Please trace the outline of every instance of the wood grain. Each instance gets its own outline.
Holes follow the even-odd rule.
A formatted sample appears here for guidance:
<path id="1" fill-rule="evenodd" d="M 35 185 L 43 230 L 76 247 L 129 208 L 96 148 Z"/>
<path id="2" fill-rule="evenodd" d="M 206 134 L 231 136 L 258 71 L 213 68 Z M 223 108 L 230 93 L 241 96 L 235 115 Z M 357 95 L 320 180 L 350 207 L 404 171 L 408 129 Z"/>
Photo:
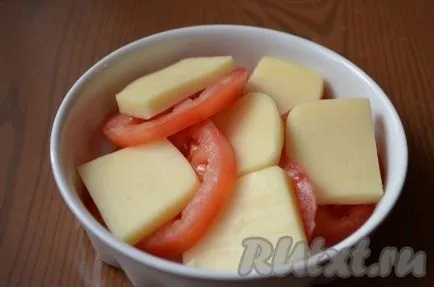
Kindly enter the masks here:
<path id="1" fill-rule="evenodd" d="M 82 73 L 103 56 L 127 43 L 151 34 L 173 28 L 192 25 L 218 23 L 256 25 L 293 33 L 333 49 L 358 65 L 374 78 L 388 94 L 403 120 L 408 138 L 410 162 L 408 176 L 404 192 L 397 206 L 375 235 L 371 247 L 373 260 L 385 246 L 410 247 L 428 252 L 428 276 L 418 279 L 412 277 L 398 278 L 393 276 L 382 279 L 355 278 L 335 281 L 329 286 L 381 286 L 385 284 L 396 286 L 434 286 L 434 264 L 430 258 L 434 253 L 434 219 L 434 192 L 434 115 L 434 0 L 238 0 L 234 1 L 178 0 L 141 1 L 127 0 L 2 0 L 0 4 L 0 260 L 0 286 L 131 286 L 123 274 L 100 263 L 84 234 L 58 194 L 52 177 L 48 154 L 49 133 L 54 115 L 66 92 Z"/>

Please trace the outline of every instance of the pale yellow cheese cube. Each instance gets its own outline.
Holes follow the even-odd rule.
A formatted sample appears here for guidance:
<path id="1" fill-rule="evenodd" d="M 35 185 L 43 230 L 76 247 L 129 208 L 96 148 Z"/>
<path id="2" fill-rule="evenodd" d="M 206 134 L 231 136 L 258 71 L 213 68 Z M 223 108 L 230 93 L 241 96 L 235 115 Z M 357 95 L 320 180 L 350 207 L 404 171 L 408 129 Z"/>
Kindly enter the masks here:
<path id="1" fill-rule="evenodd" d="M 301 162 L 316 186 L 315 192 L 319 204 L 355 204 L 376 203 L 381 197 L 383 193 L 382 183 L 377 154 L 371 107 L 368 99 L 355 99 L 342 99 L 324 100 L 300 105 L 290 112 L 287 121 L 287 153 L 293 158 Z"/>
<path id="2" fill-rule="evenodd" d="M 236 157 L 239 175 L 243 175 L 247 173 L 259 170 L 278 163 L 282 149 L 284 136 L 284 131 L 283 124 L 276 106 L 273 100 L 270 96 L 260 93 L 251 93 L 242 97 L 231 107 L 220 113 L 215 117 L 214 122 L 230 142 L 234 149 Z"/>
<path id="3" fill-rule="evenodd" d="M 244 239 L 256 237 L 269 241 L 275 249 L 280 238 L 291 237 L 294 245 L 299 244 L 308 249 L 306 238 L 295 195 L 288 178 L 284 171 L 279 166 L 273 166 L 262 170 L 248 174 L 238 179 L 235 191 L 228 204 L 222 211 L 220 215 L 210 227 L 204 237 L 192 248 L 183 254 L 183 264 L 201 269 L 225 271 L 237 271 L 244 251 L 243 243 Z M 290 249 L 295 252 L 290 256 L 289 262 L 304 259 L 306 255 L 303 249 Z"/>
<path id="4" fill-rule="evenodd" d="M 165 68 L 137 79 L 131 83 L 115 96 L 118 104 L 119 112 L 140 118 L 148 119 L 168 109 L 183 100 L 204 89 L 235 68 L 235 64 L 234 59 L 230 56 L 219 56 L 215 57 L 201 57 L 187 58 L 179 61 Z"/>
<path id="5" fill-rule="evenodd" d="M 321 75 L 313 71 L 296 64 L 289 61 L 273 57 L 265 56 L 258 63 L 250 77 L 246 86 L 246 92 L 261 92 L 270 95 L 276 103 L 279 111 L 282 114 L 287 112 L 299 104 L 321 99 L 324 87 L 324 81 Z"/>
<path id="6" fill-rule="evenodd" d="M 146 236 L 150 234 L 181 212 L 194 194 L 199 184 L 199 179 L 190 164 L 178 150 L 167 140 L 161 140 L 144 145 L 125 148 L 103 156 L 78 167 L 79 173 L 83 181 L 110 231 L 118 238 L 133 245 Z"/>

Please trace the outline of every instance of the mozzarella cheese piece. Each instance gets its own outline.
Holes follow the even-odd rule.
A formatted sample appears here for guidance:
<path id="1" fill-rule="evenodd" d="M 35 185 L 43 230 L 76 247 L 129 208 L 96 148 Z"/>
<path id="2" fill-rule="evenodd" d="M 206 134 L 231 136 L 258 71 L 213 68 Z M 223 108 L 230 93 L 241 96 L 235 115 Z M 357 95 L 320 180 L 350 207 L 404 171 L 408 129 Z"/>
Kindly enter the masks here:
<path id="1" fill-rule="evenodd" d="M 294 192 L 284 171 L 279 166 L 274 166 L 248 174 L 238 179 L 236 188 L 229 202 L 211 226 L 203 238 L 192 248 L 183 254 L 183 261 L 186 265 L 202 269 L 225 271 L 236 271 L 240 263 L 244 249 L 242 244 L 244 239 L 251 237 L 259 237 L 267 240 L 275 247 L 279 239 L 288 236 L 292 238 L 294 244 L 302 243 L 302 246 L 308 247 Z M 305 252 L 296 252 L 301 249 L 296 248 L 290 257 L 290 261 L 305 259 Z"/>
<path id="2" fill-rule="evenodd" d="M 119 112 L 140 118 L 148 119 L 168 109 L 183 100 L 209 86 L 219 78 L 227 74 L 235 68 L 235 62 L 231 56 L 219 56 L 217 57 L 201 57 L 187 58 L 179 61 L 165 68 L 137 79 L 131 83 L 115 96 L 118 104 Z"/>
<path id="3" fill-rule="evenodd" d="M 279 111 L 282 114 L 287 112 L 297 105 L 306 102 L 318 100 L 323 96 L 324 81 L 321 75 L 298 65 L 282 59 L 266 56 L 261 59 L 254 70 L 246 86 L 246 92 L 261 92 L 270 95 L 276 103 Z"/>
<path id="4" fill-rule="evenodd" d="M 78 171 L 83 181 L 102 216 L 109 230 L 118 238 L 133 245 L 143 238 L 151 233 L 181 212 L 193 195 L 199 185 L 199 180 L 190 164 L 178 150 L 167 140 L 163 140 L 139 146 L 125 148 L 93 160 L 78 167 Z"/>
<path id="5" fill-rule="evenodd" d="M 242 97 L 232 106 L 219 114 L 215 117 L 214 121 L 216 125 L 229 141 L 234 149 L 237 161 L 238 171 L 240 176 L 250 172 L 256 171 L 278 163 L 283 145 L 284 131 L 283 124 L 276 106 L 272 98 L 267 95 L 260 93 L 251 93 Z"/>
<path id="6" fill-rule="evenodd" d="M 333 99 L 303 104 L 293 109 L 289 114 L 287 121 L 287 153 L 293 158 L 301 162 L 316 186 L 316 193 L 318 204 L 355 204 L 376 203 L 381 197 L 383 193 L 382 181 L 379 168 L 371 107 L 368 99 Z"/>

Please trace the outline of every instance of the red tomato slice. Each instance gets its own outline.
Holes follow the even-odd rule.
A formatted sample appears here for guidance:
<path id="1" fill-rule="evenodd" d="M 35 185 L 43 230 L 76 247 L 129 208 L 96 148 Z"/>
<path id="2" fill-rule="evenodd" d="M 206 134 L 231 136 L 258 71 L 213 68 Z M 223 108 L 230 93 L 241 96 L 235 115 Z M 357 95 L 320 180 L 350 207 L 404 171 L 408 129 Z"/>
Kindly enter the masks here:
<path id="1" fill-rule="evenodd" d="M 301 215 L 303 222 L 306 235 L 308 241 L 310 241 L 315 227 L 315 218 L 317 210 L 317 205 L 316 198 L 314 192 L 314 185 L 301 165 L 297 161 L 293 160 L 289 160 L 283 152 L 283 154 L 279 165 L 284 169 L 291 180 L 297 199 Z"/>
<path id="2" fill-rule="evenodd" d="M 296 160 L 290 160 L 285 151 L 286 147 L 284 145 L 279 164 L 279 166 L 284 169 L 291 180 L 292 185 L 296 195 L 306 235 L 308 241 L 310 241 L 315 227 L 315 219 L 317 208 L 316 198 L 314 192 L 314 185 L 308 176 L 307 173 L 301 165 Z M 285 128 L 286 133 L 286 122 L 289 112 L 281 114 L 281 119 Z"/>
<path id="3" fill-rule="evenodd" d="M 246 82 L 248 73 L 246 69 L 242 68 L 237 68 L 228 75 L 222 78 L 204 90 L 199 96 L 195 98 L 187 105 L 182 105 L 182 108 L 174 109 L 152 119 L 146 121 L 118 113 L 109 119 L 105 124 L 103 128 L 104 133 L 115 145 L 123 147 L 141 144 L 168 137 L 186 128 L 202 121 L 208 118 L 222 110 L 234 102 L 238 97 L 242 95 L 243 89 Z"/>
<path id="4" fill-rule="evenodd" d="M 232 147 L 216 127 L 210 120 L 206 120 L 183 131 L 172 138 L 173 142 L 186 156 L 199 175 L 202 180 L 202 184 L 193 198 L 183 211 L 180 219 L 173 220 L 137 245 L 138 248 L 155 255 L 166 258 L 173 258 L 178 256 L 195 245 L 205 233 L 229 198 L 235 186 L 237 175 L 235 156 Z"/>
<path id="5" fill-rule="evenodd" d="M 319 206 L 316 215 L 316 227 L 313 236 L 315 238 L 320 237 L 324 238 L 326 245 L 331 246 L 336 244 L 344 239 L 356 231 L 366 222 L 373 212 L 375 208 L 375 204 L 365 204 L 361 205 L 329 205 Z"/>

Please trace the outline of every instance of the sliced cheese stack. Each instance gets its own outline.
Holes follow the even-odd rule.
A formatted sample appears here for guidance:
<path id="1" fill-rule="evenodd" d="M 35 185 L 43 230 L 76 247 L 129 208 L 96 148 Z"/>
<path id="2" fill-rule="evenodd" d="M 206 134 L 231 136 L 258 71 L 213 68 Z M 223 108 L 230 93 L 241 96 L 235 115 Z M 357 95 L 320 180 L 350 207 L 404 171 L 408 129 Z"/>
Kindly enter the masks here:
<path id="1" fill-rule="evenodd" d="M 217 115 L 214 120 L 216 125 L 229 141 L 234 149 L 236 157 L 239 176 L 243 175 L 247 173 L 255 171 L 277 164 L 279 160 L 283 144 L 283 124 L 276 106 L 273 100 L 270 96 L 260 93 L 251 93 L 240 98 L 234 105 Z"/>
<path id="2" fill-rule="evenodd" d="M 287 121 L 287 152 L 292 158 L 301 162 L 316 186 L 316 193 L 318 204 L 355 204 L 376 203 L 382 196 L 383 190 L 377 154 L 373 122 L 369 99 L 332 99 L 303 104 L 294 108 L 289 114 Z"/>
<path id="3" fill-rule="evenodd" d="M 182 60 L 163 69 L 142 77 L 134 81 L 116 95 L 117 104 L 120 112 L 126 114 L 140 118 L 148 119 L 168 109 L 183 100 L 191 96 L 207 87 L 213 83 L 219 78 L 225 75 L 235 68 L 235 62 L 231 56 L 221 56 L 219 57 L 203 57 L 187 58 Z"/>
<path id="4" fill-rule="evenodd" d="M 261 92 L 270 95 L 276 103 L 279 111 L 282 114 L 287 112 L 297 105 L 303 103 L 321 99 L 324 87 L 324 80 L 320 75 L 311 70 L 307 69 L 296 64 L 282 59 L 266 56 L 261 59 L 255 68 L 246 86 L 246 92 Z"/>
<path id="5" fill-rule="evenodd" d="M 250 173 L 238 179 L 236 190 L 225 209 L 211 226 L 206 234 L 194 247 L 183 254 L 183 262 L 187 265 L 202 269 L 228 271 L 236 271 L 240 262 L 243 251 L 243 240 L 250 237 L 258 237 L 268 240 L 274 247 L 281 237 L 290 236 L 295 244 L 300 243 L 307 244 L 294 193 L 284 171 L 280 167 L 274 166 L 256 172 Z M 304 252 L 295 252 L 289 260 L 298 260 L 303 258 Z"/>
<path id="6" fill-rule="evenodd" d="M 145 145 L 125 148 L 99 158 L 78 167 L 79 173 L 83 181 L 110 231 L 118 238 L 132 245 L 151 233 L 181 212 L 193 195 L 199 185 L 199 181 L 192 167 L 180 152 L 167 140 L 162 140 Z"/>

